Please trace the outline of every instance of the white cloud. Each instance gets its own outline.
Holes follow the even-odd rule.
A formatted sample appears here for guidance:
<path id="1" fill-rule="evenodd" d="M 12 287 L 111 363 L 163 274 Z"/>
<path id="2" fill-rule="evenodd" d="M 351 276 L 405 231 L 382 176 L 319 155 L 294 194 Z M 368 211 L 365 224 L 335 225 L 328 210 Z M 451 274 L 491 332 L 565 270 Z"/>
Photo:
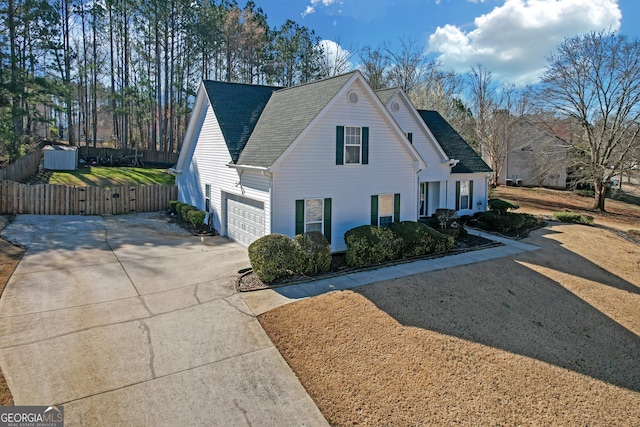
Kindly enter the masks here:
<path id="1" fill-rule="evenodd" d="M 616 0 L 506 0 L 503 6 L 497 7 L 490 12 L 475 19 L 475 29 L 467 32 L 453 25 L 446 25 L 437 29 L 429 38 L 429 51 L 437 53 L 446 67 L 465 72 L 477 64 L 481 64 L 499 78 L 505 79 L 517 84 L 525 84 L 537 82 L 544 69 L 545 59 L 565 38 L 600 29 L 619 29 L 622 16 Z"/>
<path id="2" fill-rule="evenodd" d="M 320 41 L 318 46 L 324 51 L 322 65 L 326 70 L 328 75 L 335 75 L 344 73 L 353 69 L 353 65 L 348 59 L 353 55 L 349 50 L 345 49 L 335 42 L 331 40 L 324 39 Z"/>
<path id="3" fill-rule="evenodd" d="M 304 17 L 315 12 L 315 8 L 312 6 L 310 5 L 306 7 L 305 11 L 301 13 L 301 15 L 304 19 Z"/>

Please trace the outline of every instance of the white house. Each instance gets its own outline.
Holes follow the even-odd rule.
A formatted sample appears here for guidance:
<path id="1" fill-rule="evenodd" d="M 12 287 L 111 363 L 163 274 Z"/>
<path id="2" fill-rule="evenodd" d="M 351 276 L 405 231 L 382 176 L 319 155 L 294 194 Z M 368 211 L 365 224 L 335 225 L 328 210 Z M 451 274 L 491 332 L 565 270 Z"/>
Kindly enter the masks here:
<path id="1" fill-rule="evenodd" d="M 245 246 L 264 234 L 279 233 L 292 236 L 303 231 L 322 231 L 330 241 L 334 252 L 346 249 L 342 235 L 355 226 L 372 223 L 381 225 L 400 220 L 417 220 L 418 173 L 427 167 L 424 161 L 360 73 L 355 72 L 287 89 L 205 81 L 200 87 L 176 170 L 180 200 L 210 212 L 212 226 L 222 234 Z"/>
<path id="2" fill-rule="evenodd" d="M 476 212 L 485 211 L 487 206 L 488 185 L 491 169 L 460 136 L 439 113 L 434 111 L 416 110 L 405 93 L 399 88 L 375 91 L 428 165 L 419 175 L 418 213 L 420 218 L 432 215 L 439 208 L 448 208 L 457 211 L 458 215 L 471 215 Z"/>
<path id="3" fill-rule="evenodd" d="M 473 202 L 479 195 L 455 198 L 456 180 L 462 195 L 469 173 L 459 178 L 451 171 L 459 162 L 440 146 L 421 114 L 414 109 L 402 91 L 392 94 L 395 101 L 374 92 L 358 70 L 344 75 L 290 88 L 284 88 L 206 81 L 200 87 L 175 172 L 180 200 L 206 211 L 211 225 L 221 234 L 245 246 L 265 234 L 279 233 L 291 236 L 307 231 L 321 231 L 331 243 L 333 252 L 345 250 L 344 233 L 351 228 L 365 224 L 386 225 L 393 221 L 416 220 L 431 213 L 438 207 L 455 207 L 460 200 L 464 202 L 458 209 L 462 215 L 477 210 Z M 471 193 L 477 188 L 486 189 L 486 179 L 476 184 L 474 175 Z M 403 102 L 405 115 L 394 109 L 393 102 Z"/>

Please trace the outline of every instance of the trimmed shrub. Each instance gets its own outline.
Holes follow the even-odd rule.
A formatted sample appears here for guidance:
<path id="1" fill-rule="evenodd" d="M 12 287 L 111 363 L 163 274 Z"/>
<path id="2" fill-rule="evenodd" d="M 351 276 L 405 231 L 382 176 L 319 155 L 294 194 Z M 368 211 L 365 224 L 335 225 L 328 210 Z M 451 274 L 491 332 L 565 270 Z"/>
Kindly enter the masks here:
<path id="1" fill-rule="evenodd" d="M 200 210 L 195 209 L 193 210 L 189 210 L 187 213 L 189 222 L 190 222 L 196 227 L 200 227 L 203 225 L 206 214 L 205 212 Z"/>
<path id="2" fill-rule="evenodd" d="M 179 217 L 180 217 L 181 211 L 182 206 L 183 206 L 186 204 L 178 201 L 175 205 L 175 214 Z"/>
<path id="3" fill-rule="evenodd" d="M 293 276 L 301 270 L 302 261 L 302 253 L 292 239 L 285 235 L 279 234 L 270 234 L 262 237 L 254 241 L 248 248 L 248 254 L 251 265 L 255 274 L 264 282 L 268 283 Z"/>
<path id="4" fill-rule="evenodd" d="M 347 246 L 346 257 L 346 262 L 349 266 L 356 267 L 368 266 L 399 258 L 402 248 L 402 241 L 388 228 L 369 225 L 364 225 L 349 230 L 345 233 L 344 238 Z"/>
<path id="5" fill-rule="evenodd" d="M 180 208 L 180 218 L 185 221 L 188 221 L 188 212 L 192 210 L 197 210 L 197 208 L 193 206 L 187 204 L 183 204 Z"/>
<path id="6" fill-rule="evenodd" d="M 452 237 L 443 234 L 425 224 L 409 221 L 403 221 L 398 223 L 393 223 L 389 228 L 401 241 L 401 257 L 406 258 L 442 252 L 452 248 L 454 241 Z"/>
<path id="7" fill-rule="evenodd" d="M 170 201 L 169 202 L 169 209 L 170 213 L 176 214 L 177 213 L 176 208 L 177 204 L 181 202 L 177 201 L 178 200 L 172 200 Z"/>
<path id="8" fill-rule="evenodd" d="M 592 226 L 595 225 L 594 221 L 594 217 L 589 215 L 582 215 L 578 213 L 574 212 L 553 212 L 553 217 L 558 220 L 563 222 L 580 224 Z"/>
<path id="9" fill-rule="evenodd" d="M 331 253 L 331 248 L 329 243 L 323 234 L 319 232 L 310 232 L 301 234 L 295 236 L 295 242 L 300 253 L 302 260 L 300 272 L 305 275 L 316 275 L 330 271 L 332 258 Z"/>
<path id="10" fill-rule="evenodd" d="M 519 205 L 513 203 L 505 200 L 499 199 L 491 199 L 487 202 L 491 211 L 496 213 L 499 215 L 506 215 L 509 210 L 515 210 L 519 208 Z"/>
<path id="11" fill-rule="evenodd" d="M 485 229 L 494 230 L 506 234 L 527 230 L 538 226 L 541 222 L 541 220 L 534 216 L 529 214 L 507 213 L 502 215 L 492 211 L 484 213 L 478 220 L 478 225 Z"/>

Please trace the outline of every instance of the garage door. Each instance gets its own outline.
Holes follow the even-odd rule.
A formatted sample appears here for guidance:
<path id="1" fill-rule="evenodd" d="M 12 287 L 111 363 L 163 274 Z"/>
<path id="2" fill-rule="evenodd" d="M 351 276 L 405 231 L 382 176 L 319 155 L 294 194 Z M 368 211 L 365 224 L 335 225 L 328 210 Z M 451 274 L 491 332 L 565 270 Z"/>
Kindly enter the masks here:
<path id="1" fill-rule="evenodd" d="M 258 238 L 263 236 L 265 228 L 264 211 L 262 203 L 247 199 L 239 200 L 227 199 L 227 234 L 229 238 L 246 247 Z"/>

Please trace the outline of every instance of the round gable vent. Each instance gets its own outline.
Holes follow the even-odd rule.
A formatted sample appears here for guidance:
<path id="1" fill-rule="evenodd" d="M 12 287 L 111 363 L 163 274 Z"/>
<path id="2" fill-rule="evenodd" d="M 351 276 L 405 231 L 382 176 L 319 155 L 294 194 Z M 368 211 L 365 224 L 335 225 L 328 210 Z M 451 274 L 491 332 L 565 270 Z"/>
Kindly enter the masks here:
<path id="1" fill-rule="evenodd" d="M 394 101 L 391 105 L 391 108 L 393 112 L 398 112 L 400 108 L 399 103 Z"/>
<path id="2" fill-rule="evenodd" d="M 354 104 L 358 102 L 358 95 L 355 91 L 351 91 L 347 94 L 348 102 Z"/>

